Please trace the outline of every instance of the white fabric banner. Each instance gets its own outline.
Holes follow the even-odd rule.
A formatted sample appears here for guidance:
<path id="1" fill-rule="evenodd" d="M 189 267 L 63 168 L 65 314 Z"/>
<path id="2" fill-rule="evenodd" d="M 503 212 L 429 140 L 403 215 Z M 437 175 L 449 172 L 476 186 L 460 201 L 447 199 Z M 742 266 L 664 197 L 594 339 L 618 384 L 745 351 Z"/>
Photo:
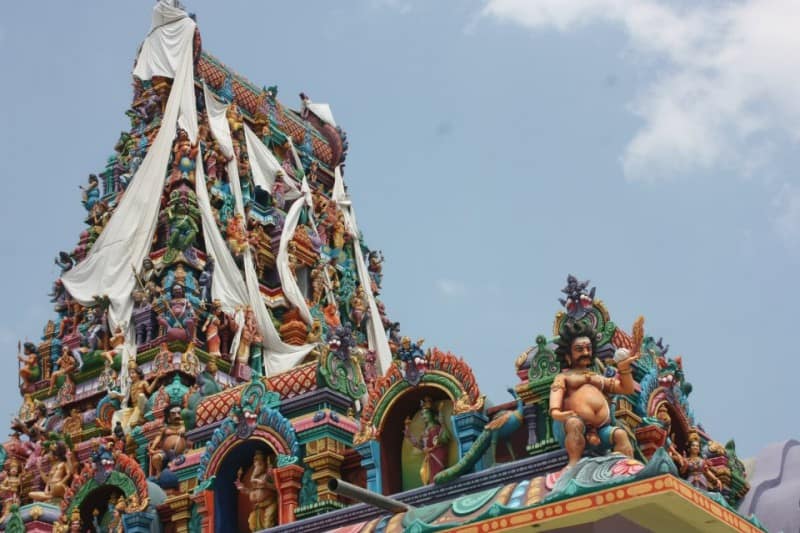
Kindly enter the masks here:
<path id="1" fill-rule="evenodd" d="M 269 149 L 253 131 L 245 124 L 244 126 L 246 145 L 251 171 L 255 185 L 272 195 L 276 173 L 280 170 L 284 175 L 283 180 L 288 188 L 284 195 L 286 200 L 290 201 L 298 198 L 301 194 L 292 178 L 284 173 L 281 165 Z"/>
<path id="2" fill-rule="evenodd" d="M 347 230 L 352 237 L 355 255 L 355 260 L 360 284 L 367 298 L 370 313 L 367 320 L 368 347 L 376 353 L 380 374 L 385 375 L 392 363 L 392 354 L 372 290 L 371 279 L 362 253 L 359 237 L 359 232 L 351 202 L 345 193 L 343 180 L 338 165 L 335 169 L 335 179 L 332 196 L 343 214 Z"/>
<path id="3" fill-rule="evenodd" d="M 276 265 L 283 292 L 289 302 L 297 308 L 304 322 L 310 326 L 313 321 L 305 298 L 289 265 L 289 259 L 288 246 L 295 232 L 302 209 L 307 203 L 307 197 L 303 196 L 297 199 L 290 208 L 285 220 L 280 239 L 278 255 L 276 259 Z"/>
<path id="4" fill-rule="evenodd" d="M 292 346 L 283 342 L 273 322 L 260 291 L 258 279 L 250 246 L 244 252 L 245 281 L 248 299 L 254 311 L 259 330 L 264 338 L 264 351 L 263 358 L 265 375 L 269 376 L 289 370 L 295 366 L 313 349 L 313 345 Z M 231 156 L 234 152 L 229 124 L 226 117 L 227 104 L 220 102 L 204 87 L 204 96 L 212 134 L 223 150 L 230 149 Z M 244 220 L 244 209 L 237 163 L 235 156 L 226 166 L 235 202 L 236 213 L 241 214 Z M 253 153 L 257 148 L 251 149 L 251 144 L 263 147 L 271 158 L 275 158 L 245 124 L 246 136 L 249 132 L 256 140 L 247 141 L 247 148 L 250 159 L 251 170 L 255 178 L 256 170 Z M 267 188 L 261 187 L 271 194 L 271 187 Z M 266 169 L 259 167 L 262 172 Z"/>
<path id="5" fill-rule="evenodd" d="M 337 127 L 329 104 L 325 103 L 316 103 L 308 101 L 304 104 L 308 109 L 308 110 L 318 117 L 322 121 L 334 127 Z"/>
<path id="6" fill-rule="evenodd" d="M 178 117 L 183 116 L 190 138 L 194 141 L 197 135 L 196 116 L 194 100 L 192 48 L 195 23 L 183 13 L 183 18 L 159 27 L 148 36 L 137 61 L 137 67 L 155 64 L 154 55 L 157 51 L 170 49 L 169 55 L 176 57 L 173 70 L 161 71 L 160 75 L 175 75 L 160 128 L 150 148 L 110 219 L 85 259 L 62 276 L 62 281 L 72 297 L 84 305 L 90 304 L 95 296 L 108 296 L 111 302 L 109 313 L 109 324 L 112 331 L 119 325 L 129 325 L 133 306 L 132 293 L 136 285 L 135 269 L 140 269 L 143 260 L 148 254 L 156 226 L 161 197 Z M 153 69 L 144 69 L 134 73 L 139 76 L 154 73 Z M 154 10 L 174 9 L 160 2 Z"/>

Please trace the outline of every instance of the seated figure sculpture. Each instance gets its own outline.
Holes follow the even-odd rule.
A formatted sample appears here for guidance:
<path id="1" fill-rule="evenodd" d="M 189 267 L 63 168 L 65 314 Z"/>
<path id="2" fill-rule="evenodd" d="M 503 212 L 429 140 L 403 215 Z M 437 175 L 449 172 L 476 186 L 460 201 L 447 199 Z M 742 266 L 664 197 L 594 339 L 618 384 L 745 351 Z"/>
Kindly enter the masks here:
<path id="1" fill-rule="evenodd" d="M 166 417 L 166 422 L 161 431 L 149 445 L 150 467 L 150 475 L 157 478 L 168 465 L 171 461 L 176 460 L 180 461 L 188 443 L 185 436 L 186 430 L 181 414 L 181 408 L 178 406 L 173 406 L 168 411 Z"/>
<path id="2" fill-rule="evenodd" d="M 567 324 L 563 329 L 556 352 L 562 360 L 562 372 L 556 376 L 551 387 L 549 406 L 556 438 L 567 451 L 568 461 L 567 468 L 575 466 L 586 451 L 602 454 L 610 449 L 629 457 L 633 457 L 633 449 L 625 429 L 611 425 L 611 411 L 606 394 L 630 394 L 635 392 L 631 366 L 639 357 L 630 355 L 627 349 L 619 349 L 615 357 L 618 373 L 617 377 L 605 377 L 593 369 L 596 333 L 590 327 L 581 322 Z"/>
<path id="3" fill-rule="evenodd" d="M 195 335 L 195 312 L 189 299 L 185 297 L 183 286 L 176 283 L 171 288 L 171 299 L 163 302 L 163 308 L 166 310 L 158 316 L 157 321 L 163 327 L 166 332 L 168 340 L 176 338 L 189 341 L 193 340 Z M 177 333 L 182 329 L 182 333 Z"/>

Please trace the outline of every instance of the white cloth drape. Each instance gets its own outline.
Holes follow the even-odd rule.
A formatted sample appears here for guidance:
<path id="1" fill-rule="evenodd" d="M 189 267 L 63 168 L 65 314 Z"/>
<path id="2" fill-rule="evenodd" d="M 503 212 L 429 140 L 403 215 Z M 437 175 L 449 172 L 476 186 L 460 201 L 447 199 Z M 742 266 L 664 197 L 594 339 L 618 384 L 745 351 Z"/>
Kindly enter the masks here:
<path id="1" fill-rule="evenodd" d="M 166 105 L 160 128 L 151 146 L 108 222 L 85 259 L 62 276 L 62 281 L 72 297 L 83 305 L 91 304 L 95 296 L 108 296 L 110 303 L 108 319 L 111 330 L 115 331 L 118 326 L 124 328 L 126 334 L 123 349 L 122 393 L 126 396 L 128 387 L 127 370 L 129 360 L 136 355 L 135 333 L 131 318 L 133 306 L 132 293 L 137 284 L 134 269 L 140 269 L 143 259 L 147 256 L 156 226 L 164 180 L 178 120 L 194 142 L 197 135 L 196 111 L 194 105 L 192 49 L 195 23 L 182 11 L 161 2 L 154 7 L 153 28 L 141 48 L 133 74 L 144 80 L 156 75 L 173 78 L 173 84 Z"/>
<path id="2" fill-rule="evenodd" d="M 367 298 L 370 313 L 367 319 L 367 334 L 369 348 L 376 353 L 379 370 L 382 375 L 386 373 L 392 364 L 392 356 L 386 335 L 373 293 L 371 281 L 361 248 L 359 231 L 356 222 L 355 214 L 350 201 L 346 194 L 340 170 L 338 165 L 335 169 L 335 179 L 332 197 L 343 214 L 346 228 L 353 239 L 354 253 L 359 281 Z"/>
<path id="3" fill-rule="evenodd" d="M 313 321 L 305 297 L 299 287 L 295 277 L 290 268 L 288 246 L 295 232 L 301 212 L 303 207 L 309 204 L 305 195 L 295 201 L 287 214 L 282 230 L 276 262 L 276 266 L 283 292 L 289 302 L 297 308 L 301 317 L 306 324 L 311 325 Z"/>
<path id="4" fill-rule="evenodd" d="M 84 260 L 61 277 L 71 296 L 83 304 L 90 304 L 94 296 L 106 295 L 111 299 L 110 322 L 112 327 L 130 321 L 132 306 L 131 294 L 135 286 L 134 268 L 139 268 L 148 251 L 155 230 L 164 180 L 179 116 L 183 117 L 189 134 L 194 140 L 197 131 L 194 104 L 192 64 L 192 43 L 195 24 L 187 17 L 156 29 L 147 39 L 136 65 L 150 65 L 153 51 L 170 46 L 174 48 L 172 55 L 178 58 L 174 71 L 160 74 L 174 76 L 174 83 L 167 102 L 166 109 L 159 132 L 109 221 Z M 158 4 L 156 8 L 169 7 Z"/>
<path id="5" fill-rule="evenodd" d="M 279 170 L 283 171 L 282 167 L 275 156 L 254 132 L 246 125 L 244 125 L 246 145 L 254 184 L 272 195 L 276 175 Z M 283 180 L 287 187 L 284 197 L 288 201 L 298 198 L 301 194 L 292 178 L 284 173 Z"/>
<path id="6" fill-rule="evenodd" d="M 251 249 L 248 245 L 244 254 L 245 280 L 249 301 L 254 311 L 259 330 L 264 338 L 264 352 L 263 357 L 265 373 L 267 376 L 283 372 L 295 366 L 313 349 L 313 345 L 294 346 L 284 343 L 273 323 L 260 290 Z M 229 124 L 226 117 L 227 104 L 221 103 L 204 87 L 204 96 L 212 134 L 227 157 L 234 155 L 233 147 Z M 264 165 L 265 156 L 262 154 L 254 158 L 253 154 L 261 146 L 273 160 L 274 157 L 258 138 L 244 125 L 245 133 L 252 135 L 255 139 L 246 142 L 251 169 L 255 178 L 257 170 L 260 176 L 269 175 L 274 181 L 274 170 L 271 174 Z M 226 166 L 234 199 L 236 213 L 245 216 L 237 160 L 233 157 Z M 259 185 L 268 192 L 272 193 L 271 185 Z"/>

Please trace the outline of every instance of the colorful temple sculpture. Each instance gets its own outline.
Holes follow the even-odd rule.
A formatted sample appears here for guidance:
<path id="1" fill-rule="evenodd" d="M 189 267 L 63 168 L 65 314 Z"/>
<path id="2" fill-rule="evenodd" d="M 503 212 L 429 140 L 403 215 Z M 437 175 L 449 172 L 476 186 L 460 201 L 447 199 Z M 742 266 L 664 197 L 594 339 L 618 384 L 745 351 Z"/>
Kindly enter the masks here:
<path id="1" fill-rule="evenodd" d="M 213 531 L 530 531 L 603 524 L 616 531 L 762 531 L 759 520 L 735 511 L 749 489 L 734 443 L 717 443 L 692 413 L 681 357 L 670 358 L 665 343 L 645 334 L 643 318 L 628 332 L 617 326 L 589 283 L 570 276 L 555 320 L 521 356 L 508 358 L 509 403 L 489 405 L 469 365 L 460 357 L 400 334 L 380 300 L 383 255 L 364 244 L 341 174 L 349 143 L 329 108 L 302 95 L 298 112 L 281 104 L 276 86 L 258 88 L 203 50 L 196 22 L 176 3 L 162 0 L 154 7 L 153 24 L 134 65 L 130 129 L 121 134 L 103 170 L 89 176 L 82 197 L 87 225 L 74 249 L 57 254 L 61 272 L 50 293 L 55 312 L 39 343 L 24 343 L 18 354 L 22 402 L 8 441 L 0 450 L 4 531 L 190 532 Z"/>

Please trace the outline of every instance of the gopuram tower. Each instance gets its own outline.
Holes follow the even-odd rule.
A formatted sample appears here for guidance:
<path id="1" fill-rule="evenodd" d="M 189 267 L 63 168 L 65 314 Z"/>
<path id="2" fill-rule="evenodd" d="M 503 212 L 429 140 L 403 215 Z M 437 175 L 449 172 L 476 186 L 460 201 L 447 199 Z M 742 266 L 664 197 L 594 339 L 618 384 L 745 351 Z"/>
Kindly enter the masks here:
<path id="1" fill-rule="evenodd" d="M 592 287 L 570 276 L 551 332 L 508 363 L 513 402 L 489 406 L 468 364 L 459 357 L 401 335 L 380 301 L 383 256 L 365 245 L 342 176 L 349 143 L 329 107 L 301 94 L 297 111 L 279 102 L 277 87 L 257 87 L 203 50 L 196 21 L 174 0 L 160 0 L 153 9 L 153 22 L 135 61 L 129 131 L 122 133 L 104 169 L 89 176 L 81 194 L 87 225 L 73 250 L 57 254 L 61 272 L 51 291 L 55 314 L 40 341 L 19 346 L 21 404 L 9 439 L 0 449 L 0 493 L 5 497 L 0 525 L 5 531 L 187 532 L 280 531 L 524 531 L 534 525 L 543 530 L 618 519 L 619 531 L 648 531 L 669 519 L 673 531 L 698 531 L 710 523 L 726 531 L 760 531 L 759 523 L 734 512 L 749 487 L 732 441 L 723 447 L 693 418 L 681 358 L 667 358 L 667 346 L 644 334 L 642 320 L 628 333 L 616 326 Z"/>

